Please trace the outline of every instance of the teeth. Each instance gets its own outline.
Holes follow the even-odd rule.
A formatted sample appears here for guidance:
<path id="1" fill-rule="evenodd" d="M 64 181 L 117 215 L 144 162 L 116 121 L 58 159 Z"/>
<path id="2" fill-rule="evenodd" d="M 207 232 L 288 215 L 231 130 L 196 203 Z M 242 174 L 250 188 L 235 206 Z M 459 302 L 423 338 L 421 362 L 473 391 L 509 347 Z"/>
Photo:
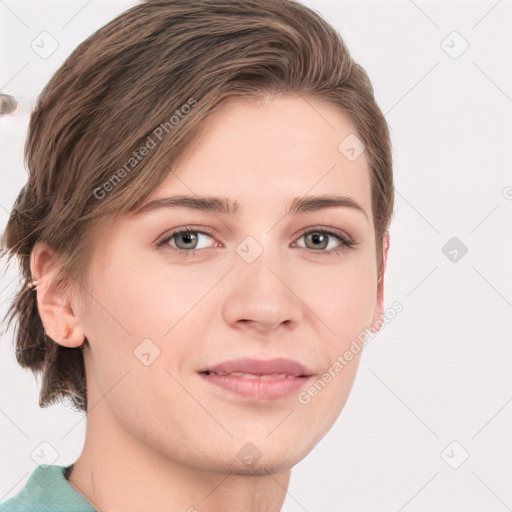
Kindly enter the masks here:
<path id="1" fill-rule="evenodd" d="M 240 372 L 210 372 L 215 374 L 224 376 L 228 375 L 236 377 L 241 377 L 251 379 L 258 379 L 267 380 L 283 378 L 294 377 L 285 373 L 277 374 L 272 374 L 258 375 Z"/>

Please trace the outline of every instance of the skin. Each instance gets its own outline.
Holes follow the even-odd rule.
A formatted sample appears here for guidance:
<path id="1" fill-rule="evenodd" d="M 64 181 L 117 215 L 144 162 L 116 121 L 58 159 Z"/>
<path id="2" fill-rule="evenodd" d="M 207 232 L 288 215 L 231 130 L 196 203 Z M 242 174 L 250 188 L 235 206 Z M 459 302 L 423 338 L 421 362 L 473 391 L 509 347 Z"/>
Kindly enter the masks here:
<path id="1" fill-rule="evenodd" d="M 39 279 L 37 301 L 46 333 L 63 346 L 79 347 L 86 337 L 90 345 L 84 348 L 89 404 L 85 444 L 69 482 L 99 509 L 111 512 L 148 509 L 175 511 L 279 511 L 284 501 L 292 467 L 305 457 L 330 429 L 342 411 L 355 378 L 361 352 L 307 404 L 298 403 L 297 394 L 271 401 L 251 401 L 203 381 L 197 370 L 227 360 L 245 357 L 268 359 L 281 356 L 300 361 L 320 377 L 349 348 L 352 341 L 383 314 L 383 279 L 377 283 L 375 235 L 371 207 L 370 171 L 365 153 L 351 162 L 337 149 L 341 141 L 355 130 L 349 118 L 330 105 L 315 99 L 287 96 L 260 103 L 232 98 L 210 119 L 199 142 L 178 161 L 174 173 L 147 201 L 179 194 L 223 196 L 241 203 L 240 216 L 186 209 L 158 209 L 138 216 L 126 215 L 98 234 L 88 273 L 83 282 L 89 300 L 62 297 L 51 285 L 51 263 L 57 256 L 41 241 L 31 255 L 32 274 Z M 347 195 L 362 206 L 369 218 L 354 208 L 335 207 L 299 215 L 283 215 L 291 198 L 323 193 Z M 193 247 L 195 243 L 176 236 L 167 245 L 168 250 L 156 249 L 154 244 L 177 227 L 209 228 L 209 235 L 199 235 L 196 255 L 179 255 L 171 249 Z M 342 244 L 330 234 L 327 244 L 302 235 L 309 228 L 333 228 L 349 236 L 357 245 L 334 254 L 321 254 Z M 159 356 L 147 367 L 134 355 L 134 349 L 147 337 L 161 350 Z M 254 238 L 264 250 L 250 265 L 235 250 L 248 235 Z M 250 441 L 262 455 L 251 467 L 238 458 L 236 453 Z M 385 270 L 389 240 L 385 234 L 382 265 Z"/>

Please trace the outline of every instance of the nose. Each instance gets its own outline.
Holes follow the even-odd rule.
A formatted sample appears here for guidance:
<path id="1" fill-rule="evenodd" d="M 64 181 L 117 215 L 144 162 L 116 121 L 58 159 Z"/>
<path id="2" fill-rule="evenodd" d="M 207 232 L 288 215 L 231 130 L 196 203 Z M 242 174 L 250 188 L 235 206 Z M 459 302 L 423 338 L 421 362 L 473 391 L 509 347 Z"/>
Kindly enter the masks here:
<path id="1" fill-rule="evenodd" d="M 223 316 L 226 323 L 237 329 L 252 329 L 260 333 L 272 331 L 284 326 L 291 328 L 299 324 L 303 316 L 305 306 L 301 299 L 300 286 L 297 275 L 290 267 L 286 268 L 283 254 L 281 258 L 277 251 L 264 250 L 262 254 L 250 264 L 241 259 L 236 261 L 235 269 L 230 274 L 230 279 L 227 292 L 228 296 L 223 307 Z"/>

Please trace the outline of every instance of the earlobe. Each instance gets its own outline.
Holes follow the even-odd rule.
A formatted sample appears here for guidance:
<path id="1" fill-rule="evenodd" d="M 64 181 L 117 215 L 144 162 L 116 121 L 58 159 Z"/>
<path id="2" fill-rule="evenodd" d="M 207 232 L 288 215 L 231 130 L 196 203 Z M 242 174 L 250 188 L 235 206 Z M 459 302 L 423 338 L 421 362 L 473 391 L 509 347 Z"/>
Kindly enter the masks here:
<path id="1" fill-rule="evenodd" d="M 60 345 L 70 348 L 80 347 L 84 340 L 84 332 L 68 295 L 54 284 L 54 279 L 57 270 L 58 258 L 55 252 L 46 242 L 37 242 L 30 255 L 30 264 L 32 276 L 37 283 L 33 292 L 36 293 L 38 310 L 46 334 Z"/>

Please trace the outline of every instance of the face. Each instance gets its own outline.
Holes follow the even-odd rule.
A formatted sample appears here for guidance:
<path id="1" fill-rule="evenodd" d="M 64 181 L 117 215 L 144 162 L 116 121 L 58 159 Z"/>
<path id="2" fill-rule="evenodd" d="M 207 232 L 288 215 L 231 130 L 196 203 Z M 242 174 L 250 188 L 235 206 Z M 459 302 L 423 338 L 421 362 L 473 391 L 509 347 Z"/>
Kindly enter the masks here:
<path id="1" fill-rule="evenodd" d="M 365 153 L 351 162 L 337 147 L 355 130 L 348 117 L 328 105 L 313 99 L 284 97 L 260 104 L 242 99 L 229 99 L 222 111 L 212 116 L 198 144 L 180 159 L 164 184 L 145 202 L 185 195 L 226 199 L 235 211 L 227 212 L 215 205 L 209 209 L 194 208 L 192 202 L 155 207 L 119 219 L 109 230 L 98 236 L 86 285 L 91 297 L 77 314 L 90 346 L 85 352 L 89 392 L 105 396 L 102 402 L 114 414 L 110 417 L 142 444 L 188 467 L 253 474 L 288 469 L 308 454 L 332 426 L 344 406 L 354 380 L 361 352 L 340 367 L 340 357 L 349 350 L 354 339 L 382 314 L 382 290 L 377 287 L 376 247 L 371 205 L 370 172 Z M 329 205 L 305 199 L 320 195 L 345 196 L 358 206 Z M 219 364 L 242 359 L 257 360 L 223 368 L 229 375 L 201 373 Z M 280 362 L 275 367 L 250 365 L 283 358 L 302 365 L 302 369 Z M 298 199 L 307 206 L 287 210 Z M 285 375 L 256 376 L 257 367 L 264 373 Z"/>

